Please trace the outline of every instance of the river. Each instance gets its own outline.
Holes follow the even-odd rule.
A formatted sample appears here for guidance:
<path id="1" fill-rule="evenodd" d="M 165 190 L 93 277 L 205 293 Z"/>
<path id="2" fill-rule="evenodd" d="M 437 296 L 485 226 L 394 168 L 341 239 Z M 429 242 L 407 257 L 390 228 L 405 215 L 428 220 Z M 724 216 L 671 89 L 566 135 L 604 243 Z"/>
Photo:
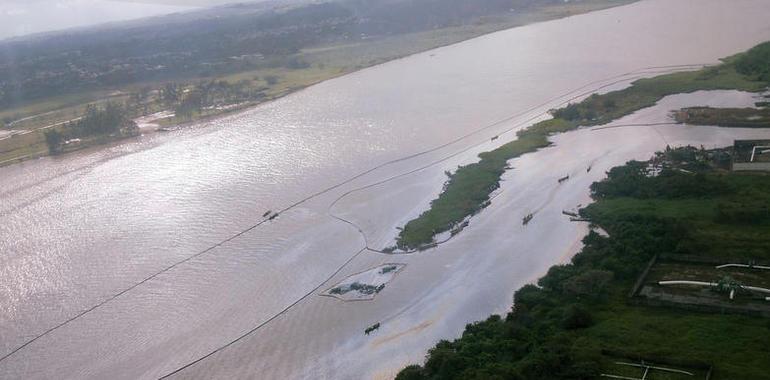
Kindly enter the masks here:
<path id="1" fill-rule="evenodd" d="M 240 113 L 165 134 L 155 134 L 110 147 L 0 167 L 0 356 L 0 378 L 157 378 L 182 368 L 175 376 L 194 378 L 338 379 L 389 378 L 404 364 L 418 362 L 438 339 L 458 337 L 466 323 L 509 309 L 513 291 L 576 253 L 587 226 L 567 221 L 560 210 L 588 203 L 588 184 L 601 178 L 605 170 L 633 158 L 644 159 L 667 144 L 727 145 L 737 137 L 768 137 L 767 131 L 683 126 L 631 127 L 596 130 L 584 129 L 554 137 L 555 146 L 514 160 L 497 197 L 460 235 L 437 248 L 412 255 L 388 256 L 361 249 L 390 246 L 399 226 L 425 210 L 445 182 L 444 171 L 475 160 L 475 155 L 515 138 L 515 132 L 571 98 L 595 90 L 619 88 L 634 78 L 675 69 L 674 65 L 709 64 L 770 38 L 770 8 L 765 0 L 736 0 L 726 6 L 722 0 L 647 0 L 635 4 L 499 32 L 359 71 Z M 348 275 L 391 261 L 407 265 L 373 301 L 345 302 L 318 294 Z M 659 121 L 669 109 L 688 104 L 748 104 L 752 95 L 735 92 L 712 92 L 666 98 L 660 105 L 627 117 L 634 121 Z M 536 216 L 525 229 L 520 218 L 532 211 Z M 378 321 L 382 327 L 367 337 L 363 330 Z M 282 212 L 275 220 L 263 221 L 267 210 Z M 556 179 L 567 174 L 571 179 L 559 186 Z"/>

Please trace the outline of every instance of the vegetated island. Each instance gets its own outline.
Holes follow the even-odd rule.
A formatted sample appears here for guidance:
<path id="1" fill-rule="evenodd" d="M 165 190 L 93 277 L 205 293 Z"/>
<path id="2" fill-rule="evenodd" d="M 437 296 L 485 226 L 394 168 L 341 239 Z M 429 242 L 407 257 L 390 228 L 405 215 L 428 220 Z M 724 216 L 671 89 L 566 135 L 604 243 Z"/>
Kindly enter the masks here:
<path id="1" fill-rule="evenodd" d="M 769 374 L 770 304 L 764 294 L 750 287 L 770 288 L 770 263 L 770 174 L 729 171 L 731 149 L 706 150 L 687 147 L 663 151 L 647 162 L 632 161 L 610 170 L 607 178 L 590 186 L 595 202 L 579 213 L 608 232 L 606 238 L 592 231 L 584 239 L 584 248 L 568 264 L 555 266 L 534 285 L 526 285 L 515 293 L 513 309 L 505 316 L 495 316 L 466 326 L 461 338 L 453 341 L 442 341 L 429 351 L 424 366 L 410 365 L 397 374 L 396 380 L 455 379 L 482 379 L 537 380 L 623 378 L 676 379 L 767 379 Z M 709 283 L 705 286 L 670 285 L 671 279 Z"/>
<path id="2" fill-rule="evenodd" d="M 89 135 L 71 126 L 92 108 L 121 107 L 130 119 L 151 121 L 139 126 L 142 133 L 166 131 L 171 127 L 220 116 L 276 99 L 319 82 L 391 60 L 509 28 L 593 11 L 630 3 L 637 0 L 583 0 L 578 2 L 517 0 L 400 0 L 383 3 L 378 0 L 342 0 L 317 3 L 280 4 L 272 2 L 242 3 L 102 27 L 0 41 L 0 166 L 49 154 L 59 154 L 136 135 L 132 133 L 103 133 L 100 129 Z"/>
<path id="3" fill-rule="evenodd" d="M 518 138 L 492 151 L 481 153 L 479 162 L 460 167 L 457 171 L 449 176 L 448 182 L 438 198 L 432 201 L 428 210 L 406 224 L 400 231 L 396 241 L 396 248 L 407 251 L 433 244 L 436 235 L 453 229 L 488 204 L 490 193 L 499 187 L 500 176 L 505 172 L 508 161 L 521 155 L 550 145 L 548 135 L 576 129 L 580 126 L 592 126 L 604 124 L 644 108 L 652 106 L 665 96 L 702 90 L 724 90 L 731 89 L 756 92 L 766 89 L 770 83 L 770 42 L 765 42 L 743 53 L 724 59 L 722 64 L 695 71 L 674 73 L 635 81 L 628 88 L 603 94 L 594 94 L 580 102 L 552 111 L 553 118 L 533 125 L 517 133 Z"/>

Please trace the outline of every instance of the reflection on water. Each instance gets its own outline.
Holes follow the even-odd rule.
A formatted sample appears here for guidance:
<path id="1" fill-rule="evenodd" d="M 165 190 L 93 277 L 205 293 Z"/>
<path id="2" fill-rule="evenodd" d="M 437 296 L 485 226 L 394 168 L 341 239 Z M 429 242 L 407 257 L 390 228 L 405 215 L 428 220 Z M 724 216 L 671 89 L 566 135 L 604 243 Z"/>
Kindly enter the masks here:
<path id="1" fill-rule="evenodd" d="M 311 295 L 244 339 L 179 374 L 195 377 L 356 378 L 389 374 L 405 362 L 419 360 L 436 339 L 458 335 L 464 323 L 510 307 L 512 290 L 572 254 L 586 227 L 565 222 L 549 212 L 586 202 L 588 185 L 610 167 L 633 157 L 644 158 L 664 144 L 651 128 L 580 131 L 556 137 L 558 146 L 515 160 L 498 199 L 456 239 L 438 249 L 398 259 L 410 265 L 372 302 L 343 303 L 311 292 L 364 246 L 364 237 L 355 229 L 328 216 L 329 212 L 354 218 L 371 246 L 391 240 L 396 227 L 423 210 L 442 187 L 443 171 L 474 159 L 475 154 L 513 137 L 509 132 L 493 143 L 489 138 L 559 104 L 568 91 L 644 67 L 711 62 L 770 38 L 765 22 L 770 12 L 763 0 L 740 0 L 726 9 L 719 0 L 653 1 L 506 31 L 392 62 L 333 80 L 243 113 L 167 134 L 150 136 L 108 148 L 0 168 L 0 354 L 4 355 L 40 333 L 104 301 L 152 275 L 257 223 L 266 210 L 278 210 L 382 163 L 444 144 L 481 127 L 517 114 L 521 116 L 427 154 L 388 165 L 301 204 L 269 222 L 153 278 L 32 343 L 0 363 L 0 377 L 48 378 L 159 377 L 222 346 L 271 318 L 307 294 Z M 656 127 L 670 142 L 726 143 L 732 136 L 763 132 L 689 127 Z M 475 148 L 419 172 L 349 195 L 329 211 L 329 205 L 346 192 L 425 165 L 478 144 Z M 350 262 L 332 281 L 394 259 L 366 252 Z M 586 162 L 594 162 L 595 169 L 553 190 L 554 180 L 568 172 L 585 173 Z M 521 227 L 521 217 L 534 208 L 541 210 L 525 231 Z M 379 320 L 383 326 L 370 338 L 360 332 Z M 735 94 L 713 99 L 745 99 Z"/>

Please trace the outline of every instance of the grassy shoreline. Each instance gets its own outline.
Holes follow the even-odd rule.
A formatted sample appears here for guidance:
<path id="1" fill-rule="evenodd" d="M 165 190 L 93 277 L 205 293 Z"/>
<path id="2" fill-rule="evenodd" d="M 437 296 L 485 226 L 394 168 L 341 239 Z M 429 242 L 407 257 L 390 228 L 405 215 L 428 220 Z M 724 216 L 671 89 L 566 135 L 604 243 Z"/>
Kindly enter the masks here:
<path id="1" fill-rule="evenodd" d="M 695 257 L 705 261 L 754 260 L 758 263 L 770 263 L 770 242 L 765 233 L 770 222 L 767 206 L 770 202 L 770 176 L 731 172 L 723 169 L 729 149 L 711 152 L 695 148 L 683 148 L 662 152 L 655 161 L 631 162 L 611 170 L 607 179 L 592 185 L 592 196 L 597 201 L 581 211 L 581 215 L 608 232 L 606 238 L 592 231 L 584 240 L 584 248 L 567 265 L 556 265 L 535 285 L 526 285 L 515 293 L 513 310 L 506 316 L 493 316 L 484 321 L 467 325 L 462 337 L 454 341 L 442 341 L 429 351 L 425 364 L 408 366 L 397 376 L 396 380 L 493 379 L 598 379 L 601 372 L 638 378 L 642 372 L 624 372 L 615 361 L 637 362 L 643 360 L 694 372 L 701 377 L 679 377 L 654 371 L 649 377 L 670 379 L 703 378 L 708 369 L 714 379 L 766 379 L 770 369 L 766 356 L 770 339 L 770 326 L 766 317 L 726 313 L 718 308 L 696 311 L 674 305 L 664 306 L 646 303 L 646 296 L 630 296 L 629 292 L 658 256 L 668 256 L 676 265 L 653 265 L 653 273 L 684 267 L 680 264 Z M 751 301 L 747 294 L 732 303 L 724 291 L 712 287 L 704 296 L 739 306 Z M 652 162 L 667 162 L 661 175 L 650 178 L 645 170 Z M 770 274 L 744 270 L 755 281 L 770 281 Z M 688 274 L 700 269 L 685 265 Z M 703 280 L 715 280 L 707 276 Z"/>
<path id="2" fill-rule="evenodd" d="M 745 53 L 728 58 L 720 65 L 695 71 L 669 74 L 635 81 L 628 88 L 603 94 L 594 94 L 580 102 L 552 111 L 553 119 L 543 121 L 517 133 L 517 139 L 489 152 L 480 153 L 479 162 L 460 167 L 450 178 L 444 190 L 437 199 L 432 201 L 428 210 L 406 224 L 397 237 L 397 247 L 405 251 L 434 243 L 434 235 L 451 230 L 482 208 L 488 202 L 491 192 L 498 188 L 501 175 L 505 172 L 508 160 L 550 145 L 547 136 L 586 126 L 601 125 L 653 105 L 665 96 L 702 90 L 719 90 L 732 89 L 755 92 L 765 89 L 768 83 L 761 74 L 762 69 L 751 71 L 741 70 L 746 61 L 762 60 L 766 50 L 770 52 L 770 43 L 764 43 Z M 770 62 L 762 62 L 767 66 Z"/>
<path id="3" fill-rule="evenodd" d="M 219 80 L 234 84 L 245 79 L 254 81 L 254 85 L 264 92 L 264 97 L 244 102 L 242 106 L 222 111 L 209 111 L 183 118 L 175 118 L 163 121 L 162 126 L 183 126 L 204 120 L 220 117 L 245 109 L 273 101 L 316 84 L 386 62 L 403 58 L 429 50 L 454 44 L 494 32 L 539 22 L 557 19 L 628 4 L 637 0 L 591 0 L 577 3 L 568 3 L 537 8 L 529 12 L 506 15 L 491 19 L 486 23 L 460 26 L 387 37 L 343 45 L 319 46 L 303 50 L 298 56 L 309 63 L 309 67 L 292 69 L 284 68 L 250 70 L 217 77 L 195 78 L 195 80 Z M 0 167 L 26 160 L 48 155 L 43 134 L 41 128 L 70 119 L 83 112 L 88 104 L 100 104 L 107 100 L 114 101 L 127 101 L 132 94 L 144 86 L 159 86 L 159 83 L 138 83 L 122 88 L 79 93 L 42 100 L 33 104 L 0 111 L 0 118 L 13 117 L 18 120 L 31 116 L 38 116 L 16 125 L 12 129 L 31 132 L 11 138 L 0 140 Z M 136 115 L 140 117 L 164 110 L 162 105 L 153 103 L 148 105 L 149 110 Z M 94 142 L 83 144 L 73 151 L 100 145 Z M 271 80 L 266 78 L 275 78 L 275 83 Z"/>

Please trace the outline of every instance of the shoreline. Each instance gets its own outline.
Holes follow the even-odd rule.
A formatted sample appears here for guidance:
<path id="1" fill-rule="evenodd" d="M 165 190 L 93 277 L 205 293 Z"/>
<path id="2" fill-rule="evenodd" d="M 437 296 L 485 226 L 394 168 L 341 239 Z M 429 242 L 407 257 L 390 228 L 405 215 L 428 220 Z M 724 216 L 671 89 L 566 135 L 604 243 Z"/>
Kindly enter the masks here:
<path id="1" fill-rule="evenodd" d="M 633 153 L 652 147 L 662 148 L 658 139 L 626 139 L 619 137 L 620 131 L 589 132 L 579 130 L 556 136 L 557 146 L 528 155 L 513 163 L 517 170 L 505 176 L 504 191 L 459 239 L 433 252 L 404 259 L 414 265 L 408 269 L 372 303 L 344 304 L 320 297 L 310 296 L 289 312 L 283 314 L 249 337 L 243 339 L 231 349 L 222 351 L 189 370 L 192 376 L 206 374 L 216 377 L 247 377 L 256 373 L 268 378 L 273 374 L 281 374 L 283 378 L 301 377 L 307 367 L 295 364 L 321 362 L 329 364 L 316 372 L 316 376 L 330 376 L 359 378 L 370 370 L 378 370 L 404 358 L 420 361 L 434 339 L 450 339 L 461 332 L 466 323 L 483 318 L 494 312 L 504 312 L 510 305 L 512 291 L 528 280 L 532 274 L 544 271 L 567 254 L 565 241 L 578 241 L 584 235 L 582 223 L 569 223 L 559 214 L 562 210 L 583 202 L 583 195 L 587 192 L 589 175 L 584 174 L 585 182 L 574 176 L 558 190 L 550 190 L 556 187 L 556 178 L 542 165 L 532 163 L 532 158 L 542 159 L 551 166 L 559 167 L 559 152 L 579 151 L 586 155 L 582 161 L 589 162 L 600 156 L 590 175 L 594 181 L 611 164 L 620 164 L 618 157 L 625 155 L 644 158 Z M 330 164 L 321 171 L 310 168 L 293 172 L 289 163 L 275 178 L 305 178 L 305 184 L 282 180 L 279 188 L 262 179 L 274 173 L 272 168 L 255 170 L 254 176 L 249 171 L 257 160 L 270 164 L 266 159 L 251 156 L 240 147 L 221 137 L 258 135 L 250 124 L 263 123 L 274 126 L 264 132 L 279 133 L 298 119 L 319 120 L 328 113 L 326 107 L 314 109 L 310 114 L 302 113 L 305 103 L 296 98 L 290 98 L 267 108 L 286 110 L 297 118 L 271 121 L 272 113 L 263 108 L 248 112 L 236 118 L 245 120 L 232 128 L 220 129 L 217 122 L 209 125 L 216 128 L 194 127 L 187 131 L 153 136 L 151 140 L 159 140 L 158 149 L 145 149 L 147 139 L 119 146 L 115 151 L 143 149 L 123 159 L 113 160 L 105 165 L 92 164 L 92 159 L 107 156 L 98 152 L 94 154 L 78 154 L 52 166 L 47 158 L 8 170 L 8 187 L 18 188 L 13 183 L 28 184 L 23 176 L 48 177 L 49 168 L 56 171 L 75 162 L 89 168 L 73 175 L 61 176 L 9 198 L 7 203 L 12 205 L 45 190 L 54 208 L 51 216 L 35 211 L 45 209 L 47 203 L 24 205 L 20 212 L 8 213 L 11 223 L 25 215 L 41 229 L 57 231 L 47 226 L 61 226 L 58 231 L 67 231 L 72 228 L 72 237 L 78 239 L 79 223 L 69 222 L 85 216 L 94 228 L 90 235 L 99 244 L 117 245 L 114 255 L 98 255 L 100 259 L 111 259 L 104 264 L 93 260 L 93 254 L 73 244 L 61 248 L 71 268 L 88 268 L 89 263 L 99 263 L 98 269 L 114 265 L 120 268 L 133 269 L 119 253 L 137 248 L 140 256 L 165 260 L 169 252 L 187 255 L 189 250 L 180 251 L 164 232 L 178 230 L 182 239 L 196 246 L 209 243 L 209 236 L 236 233 L 241 225 L 262 214 L 266 210 L 296 199 L 295 195 L 305 195 L 317 181 L 321 184 L 338 182 L 325 180 L 336 174 L 342 179 L 370 167 L 367 162 L 355 159 L 369 154 L 364 152 L 352 158 L 349 172 Z M 336 270 L 336 263 L 359 249 L 361 243 L 353 231 L 325 217 L 331 196 L 320 202 L 307 204 L 309 212 L 287 213 L 265 228 L 258 228 L 246 238 L 238 239 L 201 260 L 162 277 L 162 281 L 150 281 L 91 316 L 111 315 L 115 318 L 85 318 L 45 340 L 45 344 L 33 345 L 21 358 L 43 359 L 46 365 L 34 370 L 42 376 L 46 374 L 64 373 L 73 368 L 81 372 L 87 371 L 101 377 L 120 372 L 128 376 L 163 375 L 163 370 L 188 358 L 195 359 L 204 341 L 211 345 L 228 342 L 227 337 L 250 329 L 281 310 L 279 302 L 292 302 L 326 278 L 322 275 Z M 383 234 L 394 235 L 395 224 L 390 222 L 409 212 L 410 216 L 435 196 L 440 188 L 444 168 L 433 167 L 422 172 L 403 180 L 419 186 L 414 188 L 399 186 L 399 180 L 343 202 L 339 211 L 361 220 L 371 213 L 373 222 L 365 230 L 374 241 L 380 241 Z M 374 69 L 365 73 L 312 88 L 301 97 L 303 101 L 347 90 L 356 83 L 371 81 L 387 87 L 382 96 L 398 96 L 399 90 L 389 85 L 388 79 L 398 76 L 400 71 L 419 65 L 431 79 L 430 65 L 434 62 L 425 54 L 387 67 Z M 122 277 L 98 279 L 98 286 L 93 294 L 85 294 L 79 304 L 69 303 L 63 312 L 69 313 L 80 305 L 101 299 L 109 289 L 122 286 L 125 278 L 133 279 L 144 274 L 144 266 L 142 272 L 134 270 Z M 520 71 L 501 66 L 501 71 L 491 71 L 486 77 L 472 70 L 467 73 L 471 78 L 480 77 L 473 85 L 480 92 L 490 93 L 484 89 L 505 90 L 517 84 L 501 85 L 497 73 L 510 74 Z M 437 157 L 443 157 L 469 145 L 463 143 L 432 156 L 363 178 L 356 184 L 363 185 L 401 172 Z M 77 334 L 83 342 L 101 342 L 102 331 L 114 331 L 112 342 L 103 342 L 107 347 L 88 345 L 76 356 L 61 357 L 56 353 L 66 349 L 71 344 L 62 337 Z M 540 102 L 584 84 L 584 74 L 580 71 L 553 84 L 553 91 L 545 91 Z M 464 49 L 479 45 L 487 46 L 477 51 L 493 58 L 497 56 L 494 42 L 506 40 L 507 31 L 462 45 L 460 51 L 473 52 L 477 49 Z M 332 114 L 352 126 L 360 125 L 346 110 L 376 106 L 378 97 L 358 98 L 352 104 Z M 120 242 L 110 243 L 113 232 L 132 225 L 139 228 L 147 225 L 147 232 L 134 241 L 123 241 L 127 249 L 121 249 Z M 605 148 L 581 145 L 580 141 L 597 140 L 645 145 L 640 150 L 618 146 L 622 151 L 612 157 Z M 339 276 L 365 269 L 387 258 L 365 253 L 356 258 Z M 522 229 L 517 210 L 529 207 L 538 208 L 547 201 L 553 206 L 540 213 L 526 229 Z M 697 52 L 691 60 L 692 52 L 682 52 L 678 58 L 655 57 L 653 63 L 699 62 L 705 55 Z M 529 107 L 531 99 L 519 100 L 513 96 L 502 97 L 503 112 Z M 362 333 L 363 328 L 392 315 L 378 332 L 380 340 L 367 339 Z M 23 374 L 31 370 L 23 367 L 26 360 L 9 360 L 3 367 L 4 374 Z M 485 121 L 489 112 L 475 112 L 472 119 L 480 122 L 455 122 L 456 130 L 465 131 Z M 481 150 L 489 150 L 494 144 L 487 143 L 488 138 L 480 138 L 485 144 L 467 154 L 460 154 L 454 162 L 468 163 Z M 75 204 L 73 213 L 64 200 L 93 199 L 89 194 L 105 194 L 105 199 L 94 199 L 92 208 L 82 207 L 80 202 Z M 460 96 L 452 96 L 448 103 L 437 101 L 430 103 L 441 110 L 452 111 L 455 104 L 464 104 Z M 413 145 L 398 145 L 418 148 L 435 144 L 429 133 L 422 133 Z M 138 368 L 119 356 L 102 354 L 113 351 L 113 347 L 119 348 L 118 352 L 125 352 L 143 366 Z M 61 316 L 41 309 L 40 324 L 51 324 Z M 628 136 L 654 135 L 652 128 L 630 129 L 621 132 Z M 46 242 L 47 237 L 38 238 L 33 231 L 18 230 L 18 237 Z M 316 141 L 302 128 L 293 130 L 297 141 Z M 394 134 L 404 135 L 415 123 L 404 122 L 394 127 Z M 83 279 L 80 283 L 90 282 L 90 272 L 65 274 L 69 278 Z M 443 130 L 444 123 L 436 122 L 419 128 L 430 132 Z M 538 70 L 538 82 L 548 83 L 551 77 L 550 70 Z M 159 208 L 165 204 L 157 202 L 170 198 L 180 208 L 167 210 Z M 150 337 L 155 344 L 149 347 L 134 339 L 137 334 Z M 581 161 L 575 165 L 563 162 L 573 172 L 584 172 L 585 166 Z M 614 65 L 594 75 L 602 78 L 614 73 Z M 710 134 L 709 129 L 690 128 L 692 135 Z M 295 272 L 302 274 L 307 283 L 299 283 L 297 277 L 281 275 Z M 16 251 L 29 251 L 41 257 L 47 251 L 22 248 Z M 626 15 L 633 12 L 636 6 L 618 9 L 618 13 Z M 569 45 L 569 34 L 560 34 L 561 46 Z M 335 149 L 317 149 L 301 156 L 311 158 L 316 151 L 323 153 Z M 383 125 L 389 116 L 385 113 L 376 119 L 376 125 Z M 223 289 L 233 289 L 230 297 L 217 297 Z M 117 220 L 101 210 L 117 210 L 115 216 L 125 215 Z M 127 321 L 138 321 L 134 328 L 122 330 Z M 525 171 L 534 175 L 531 180 L 519 181 Z M 416 99 L 433 92 L 416 89 Z M 156 299 L 145 299 L 144 294 L 169 295 Z M 314 346 L 298 350 L 309 338 L 314 342 Z M 462 87 L 452 86 L 453 94 L 462 95 Z M 121 179 L 125 186 L 109 183 L 112 178 Z M 473 108 L 492 109 L 468 100 Z M 187 159 L 177 159 L 188 152 L 195 153 Z M 153 262 L 148 264 L 149 270 L 162 266 Z M 264 278 L 261 273 L 276 274 L 276 278 Z M 362 201 L 363 208 L 355 208 L 355 199 Z M 633 69 L 636 61 L 629 59 L 626 65 Z M 710 61 L 722 55 L 707 55 L 706 60 Z M 660 130 L 676 134 L 674 127 Z M 281 196 L 268 196 L 262 194 L 275 193 L 276 188 Z M 569 56 L 561 60 L 568 64 L 574 58 Z M 112 195 L 117 191 L 125 192 L 125 197 Z M 337 144 L 338 149 L 357 144 Z M 281 245 L 263 244 L 265 240 L 269 242 L 281 242 Z M 229 327 L 227 331 L 216 329 L 217 325 Z M 592 20 L 594 15 L 574 19 Z M 175 294 L 190 295 L 180 300 Z M 538 238 L 551 235 L 553 241 Z M 235 119 L 231 117 L 220 123 L 229 123 Z M 333 104 L 331 97 L 322 104 Z M 197 308 L 195 315 L 184 315 Z M 576 141 L 575 136 L 583 136 L 584 140 Z M 222 141 L 211 146 L 208 141 Z M 402 156 L 400 149 L 393 158 Z M 9 281 L 12 291 L 16 282 Z M 355 93 L 366 93 L 365 87 Z M 403 121 L 416 120 L 404 116 Z M 331 127 L 323 131 L 335 132 Z M 351 186 L 339 190 L 348 190 L 356 186 Z M 733 49 L 730 44 L 722 49 Z M 404 150 L 404 156 L 413 149 Z M 34 326 L 25 329 L 34 332 Z M 209 215 L 210 209 L 218 214 Z M 396 105 L 408 103 L 400 100 Z M 337 138 L 328 141 L 345 141 Z M 316 172 L 323 175 L 311 177 Z M 457 49 L 447 48 L 448 53 Z M 186 184 L 202 184 L 191 187 Z M 655 9 L 666 9 L 663 5 Z M 148 180 L 145 186 L 141 180 Z M 349 358 L 355 358 L 351 364 Z"/>
<path id="2" fill-rule="evenodd" d="M 739 72 L 737 68 L 744 61 L 762 59 L 757 55 L 765 50 L 770 50 L 770 43 L 766 42 L 733 57 L 725 58 L 721 64 L 692 71 L 677 72 L 634 81 L 629 87 L 603 94 L 594 93 L 583 100 L 552 111 L 553 118 L 539 122 L 517 132 L 517 138 L 491 151 L 480 153 L 478 162 L 459 167 L 450 177 L 445 189 L 430 204 L 429 208 L 417 217 L 406 223 L 397 236 L 397 248 L 404 250 L 416 249 L 433 244 L 437 235 L 455 228 L 468 216 L 480 211 L 489 200 L 490 194 L 499 187 L 500 178 L 506 171 L 509 160 L 551 145 L 548 136 L 584 127 L 603 125 L 653 105 L 666 96 L 703 90 L 741 90 L 749 92 L 759 92 L 767 90 L 768 84 L 762 80 Z"/>
<path id="3" fill-rule="evenodd" d="M 372 44 L 385 44 L 390 43 L 394 40 L 415 38 L 428 45 L 419 47 L 414 51 L 408 51 L 404 53 L 396 52 L 394 56 L 377 58 L 362 66 L 347 67 L 341 67 L 333 74 L 323 75 L 319 78 L 287 88 L 275 95 L 270 95 L 267 99 L 248 101 L 250 104 L 221 111 L 168 125 L 159 125 L 163 128 L 183 129 L 193 125 L 212 121 L 268 104 L 289 95 L 295 94 L 315 85 L 347 75 L 357 73 L 370 68 L 404 59 L 430 51 L 454 45 L 502 31 L 544 22 L 563 19 L 579 15 L 600 11 L 632 4 L 640 0 L 620 0 L 611 4 L 605 1 L 590 1 L 586 4 L 566 4 L 552 5 L 536 10 L 531 14 L 523 16 L 531 18 L 526 20 L 510 20 L 475 26 L 469 26 L 451 27 L 434 31 L 425 31 L 402 35 L 384 37 L 374 40 Z M 48 150 L 40 150 L 22 156 L 9 158 L 0 162 L 0 168 L 11 165 L 47 156 L 63 156 L 89 148 L 97 148 L 101 146 L 127 141 L 140 135 L 111 138 L 99 143 L 84 144 L 66 152 L 52 155 Z M 444 31 L 449 35 L 446 41 L 435 44 L 430 44 L 428 33 L 440 33 Z M 149 129 L 141 132 L 143 134 L 155 133 L 160 131 Z M 148 116 L 155 112 L 149 114 L 135 116 L 133 120 Z M 30 130 L 27 134 L 34 133 L 42 129 L 38 128 Z M 47 114 L 59 111 L 55 109 L 42 113 Z M 331 48 L 341 48 L 332 44 Z M 325 48 L 325 46 L 319 46 L 314 49 Z M 25 148 L 21 146 L 11 151 Z M 244 73 L 233 73 L 232 75 L 240 75 Z M 462 35 L 464 31 L 468 36 Z"/>
<path id="4" fill-rule="evenodd" d="M 686 146 L 657 153 L 650 159 L 613 166 L 606 178 L 591 184 L 592 203 L 581 209 L 581 213 L 609 232 L 607 236 L 591 231 L 583 238 L 584 247 L 568 263 L 552 265 L 537 281 L 516 289 L 513 305 L 507 312 L 484 317 L 466 326 L 460 336 L 433 346 L 423 361 L 403 367 L 396 380 L 417 380 L 433 378 L 447 365 L 452 365 L 453 373 L 464 375 L 522 373 L 524 378 L 572 379 L 577 378 L 598 378 L 602 373 L 618 374 L 617 360 L 658 363 L 703 374 L 718 370 L 719 378 L 754 378 L 766 372 L 763 366 L 731 364 L 738 363 L 757 363 L 763 351 L 752 347 L 750 356 L 739 348 L 761 343 L 770 330 L 755 309 L 769 310 L 765 298 L 750 294 L 748 287 L 737 294 L 740 302 L 732 302 L 732 293 L 713 284 L 711 293 L 685 287 L 669 286 L 669 281 L 696 274 L 697 279 L 711 278 L 716 273 L 740 276 L 751 285 L 767 286 L 770 276 L 738 270 L 730 272 L 714 265 L 730 262 L 767 262 L 767 250 L 756 250 L 749 254 L 729 243 L 748 241 L 758 246 L 768 244 L 757 232 L 767 225 L 768 215 L 753 220 L 742 213 L 751 207 L 740 202 L 752 202 L 755 196 L 735 190 L 734 185 L 756 189 L 767 188 L 769 176 L 724 171 L 723 164 L 713 152 L 730 152 L 730 147 L 711 150 Z M 649 176 L 641 169 L 655 163 L 666 166 L 670 175 Z M 733 232 L 734 217 L 743 218 L 745 231 Z M 557 358 L 543 359 L 543 351 L 557 355 L 559 366 L 549 366 Z M 714 350 L 713 339 L 735 342 Z M 708 239 L 704 247 L 681 242 Z M 731 209 L 723 210 L 723 203 L 737 201 Z M 699 175 L 679 170 L 683 168 L 695 170 Z M 745 332 L 737 339 L 735 327 Z M 683 328 L 691 334 L 678 334 Z M 524 346 L 534 349 L 516 350 Z"/>

